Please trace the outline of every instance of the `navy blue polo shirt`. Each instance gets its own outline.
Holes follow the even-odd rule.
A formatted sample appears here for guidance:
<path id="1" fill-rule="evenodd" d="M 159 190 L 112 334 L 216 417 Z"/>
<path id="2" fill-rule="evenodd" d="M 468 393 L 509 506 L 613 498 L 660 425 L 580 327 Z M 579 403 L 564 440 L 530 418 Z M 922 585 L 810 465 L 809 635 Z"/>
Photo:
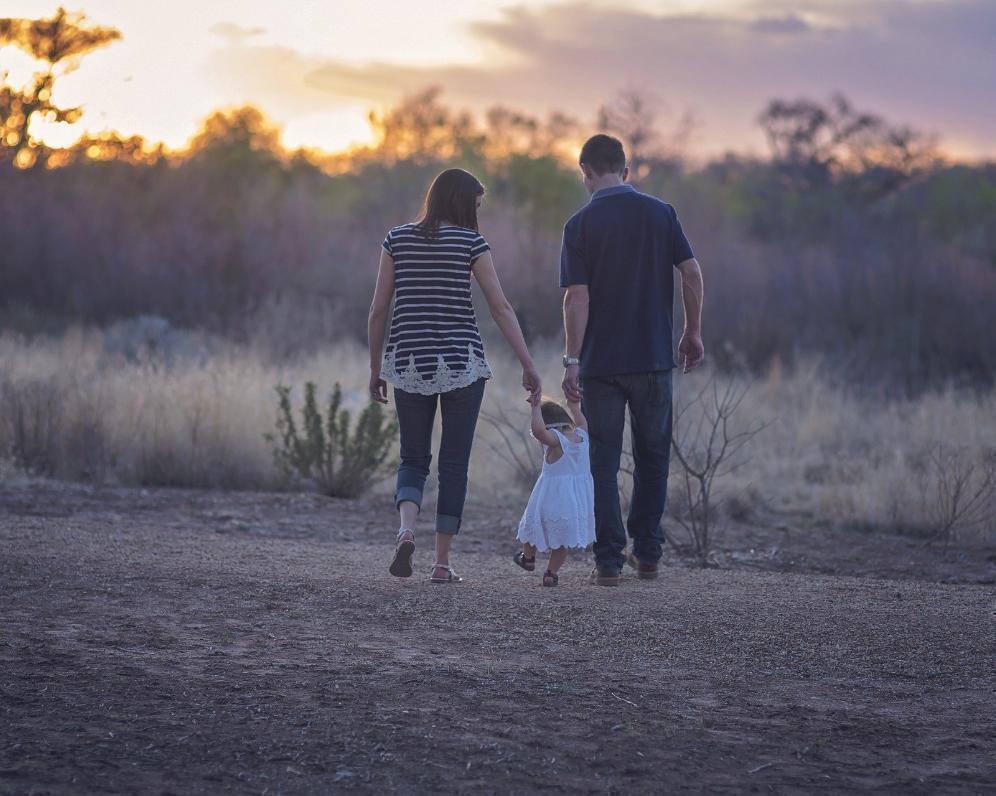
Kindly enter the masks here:
<path id="1" fill-rule="evenodd" d="M 673 267 L 693 257 L 693 253 L 672 206 L 656 198 L 636 191 L 630 184 L 595 191 L 588 204 L 569 219 L 565 226 L 561 257 L 560 286 L 587 285 L 589 290 L 589 316 L 580 356 L 581 376 L 603 376 L 669 370 L 675 367 L 672 341 L 674 290 Z"/>

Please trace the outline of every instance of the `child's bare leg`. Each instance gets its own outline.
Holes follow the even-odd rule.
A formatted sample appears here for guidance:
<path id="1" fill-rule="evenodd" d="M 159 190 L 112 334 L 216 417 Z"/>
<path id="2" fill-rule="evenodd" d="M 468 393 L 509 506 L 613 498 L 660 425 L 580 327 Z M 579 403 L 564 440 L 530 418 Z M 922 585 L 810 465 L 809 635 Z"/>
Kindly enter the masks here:
<path id="1" fill-rule="evenodd" d="M 528 543 L 523 543 L 522 547 L 522 551 L 523 555 L 526 559 L 534 559 L 537 551 L 535 546 Z"/>
<path id="2" fill-rule="evenodd" d="M 568 549 L 565 547 L 560 547 L 551 551 L 548 566 L 548 571 L 556 574 L 565 562 L 568 555 Z"/>

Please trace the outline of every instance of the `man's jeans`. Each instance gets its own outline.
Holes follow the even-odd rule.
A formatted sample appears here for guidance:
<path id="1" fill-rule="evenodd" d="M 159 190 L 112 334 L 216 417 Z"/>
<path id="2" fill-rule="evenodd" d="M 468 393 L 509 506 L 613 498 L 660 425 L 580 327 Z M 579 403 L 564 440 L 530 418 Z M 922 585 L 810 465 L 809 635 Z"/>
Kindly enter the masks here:
<path id="1" fill-rule="evenodd" d="M 437 404 L 441 407 L 442 430 L 438 462 L 438 490 L 436 532 L 456 535 L 459 530 L 467 489 L 469 460 L 479 413 L 483 398 L 486 380 L 480 379 L 472 385 L 436 395 L 422 395 L 395 389 L 394 394 L 400 429 L 401 461 L 397 475 L 395 499 L 397 506 L 403 501 L 412 501 L 421 508 L 424 486 L 430 467 L 432 434 Z"/>
<path id="2" fill-rule="evenodd" d="M 633 553 L 642 563 L 653 564 L 661 559 L 664 537 L 661 522 L 665 507 L 672 435 L 672 388 L 671 371 L 652 372 L 600 377 L 584 377 L 583 382 L 583 411 L 589 423 L 591 467 L 594 484 L 594 502 L 596 525 L 596 540 L 593 549 L 597 565 L 603 568 L 622 569 L 627 530 L 633 541 Z M 629 407 L 634 465 L 633 494 L 625 530 L 623 525 L 617 481 L 621 455 L 627 403 Z"/>

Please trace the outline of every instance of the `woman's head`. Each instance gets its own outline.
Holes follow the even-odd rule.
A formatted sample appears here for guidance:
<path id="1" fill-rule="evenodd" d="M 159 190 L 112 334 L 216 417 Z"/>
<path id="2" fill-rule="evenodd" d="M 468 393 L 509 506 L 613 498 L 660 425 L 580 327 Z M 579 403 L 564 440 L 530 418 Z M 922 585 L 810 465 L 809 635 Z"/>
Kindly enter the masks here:
<path id="1" fill-rule="evenodd" d="M 540 405 L 541 413 L 545 426 L 574 426 L 573 419 L 566 409 L 558 402 L 546 396 L 543 396 Z"/>
<path id="2" fill-rule="evenodd" d="M 483 185 L 471 174 L 463 169 L 453 168 L 441 172 L 433 181 L 428 190 L 420 216 L 417 222 L 418 227 L 430 234 L 438 230 L 441 224 L 447 223 L 478 231 L 477 211 L 485 191 Z"/>

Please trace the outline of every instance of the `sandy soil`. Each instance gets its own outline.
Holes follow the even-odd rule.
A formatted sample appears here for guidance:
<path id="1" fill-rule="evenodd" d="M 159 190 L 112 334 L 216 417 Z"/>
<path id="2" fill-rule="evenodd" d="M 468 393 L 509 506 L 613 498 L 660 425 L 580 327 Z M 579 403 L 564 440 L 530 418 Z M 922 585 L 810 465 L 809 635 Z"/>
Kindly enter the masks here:
<path id="1" fill-rule="evenodd" d="M 586 585 L 587 559 L 573 558 L 557 590 L 511 565 L 513 508 L 472 509 L 454 562 L 468 581 L 455 587 L 427 583 L 428 545 L 417 551 L 417 577 L 399 582 L 385 573 L 393 536 L 391 512 L 380 502 L 343 503 L 312 496 L 102 489 L 36 484 L 0 488 L 0 793 L 127 793 L 530 792 L 562 790 L 581 793 L 854 791 L 875 789 L 898 793 L 991 792 L 996 784 L 996 704 L 994 700 L 994 550 L 980 548 L 941 554 L 911 540 L 802 530 L 740 527 L 728 532 L 720 559 L 728 568 L 703 570 L 672 563 L 655 582 L 627 579 L 618 590 Z"/>

